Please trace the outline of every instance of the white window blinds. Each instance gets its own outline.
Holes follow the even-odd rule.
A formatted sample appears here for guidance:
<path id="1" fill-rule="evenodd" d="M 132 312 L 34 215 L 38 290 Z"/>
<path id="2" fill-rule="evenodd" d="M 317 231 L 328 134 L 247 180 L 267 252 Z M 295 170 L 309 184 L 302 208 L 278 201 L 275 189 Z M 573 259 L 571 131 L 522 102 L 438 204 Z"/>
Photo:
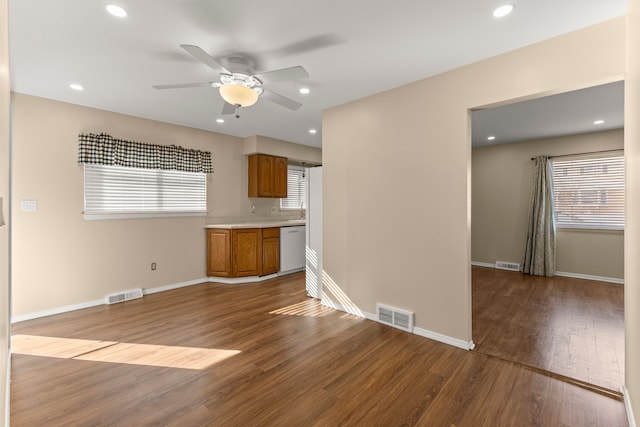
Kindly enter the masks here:
<path id="1" fill-rule="evenodd" d="M 197 172 L 184 172 L 172 170 L 160 170 L 90 164 L 84 164 L 84 211 L 85 215 L 98 214 L 202 214 L 206 213 L 206 174 Z"/>
<path id="2" fill-rule="evenodd" d="M 561 161 L 557 160 L 552 160 L 555 221 L 558 228 L 624 229 L 624 156 Z"/>
<path id="3" fill-rule="evenodd" d="M 307 182 L 304 168 L 297 166 L 290 165 L 288 168 L 288 177 L 287 181 L 288 189 L 288 197 L 280 199 L 280 205 L 281 209 L 301 209 L 301 203 L 306 200 L 307 188 Z"/>

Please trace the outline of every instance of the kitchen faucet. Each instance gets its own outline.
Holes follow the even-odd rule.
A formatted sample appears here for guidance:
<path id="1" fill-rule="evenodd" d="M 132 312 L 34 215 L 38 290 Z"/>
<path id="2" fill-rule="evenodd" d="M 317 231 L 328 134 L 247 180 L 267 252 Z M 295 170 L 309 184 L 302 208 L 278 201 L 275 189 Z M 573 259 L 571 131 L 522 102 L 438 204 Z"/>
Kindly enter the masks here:
<path id="1" fill-rule="evenodd" d="M 304 202 L 303 200 L 300 204 L 300 219 L 305 219 Z"/>

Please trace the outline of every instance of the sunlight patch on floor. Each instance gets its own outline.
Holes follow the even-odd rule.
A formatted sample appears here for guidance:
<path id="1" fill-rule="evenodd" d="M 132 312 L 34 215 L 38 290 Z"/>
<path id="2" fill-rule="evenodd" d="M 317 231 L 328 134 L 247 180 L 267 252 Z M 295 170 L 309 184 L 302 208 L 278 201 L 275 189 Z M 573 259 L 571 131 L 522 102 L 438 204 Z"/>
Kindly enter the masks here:
<path id="1" fill-rule="evenodd" d="M 173 346 L 114 342 L 27 335 L 13 335 L 12 340 L 12 353 L 27 355 L 90 361 L 140 365 L 198 370 L 205 369 L 232 356 L 239 354 L 240 350 L 215 349 Z"/>
<path id="2" fill-rule="evenodd" d="M 317 301 L 303 301 L 277 310 L 275 310 L 270 312 L 269 314 L 273 314 L 297 316 L 320 317 L 336 312 L 333 309 L 323 306 Z"/>

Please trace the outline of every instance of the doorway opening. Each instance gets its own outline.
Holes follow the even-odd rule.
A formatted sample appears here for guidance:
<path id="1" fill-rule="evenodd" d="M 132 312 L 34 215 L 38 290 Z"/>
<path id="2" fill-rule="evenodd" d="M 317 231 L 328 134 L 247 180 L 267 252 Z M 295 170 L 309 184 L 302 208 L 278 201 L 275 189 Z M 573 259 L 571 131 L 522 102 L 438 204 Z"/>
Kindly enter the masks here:
<path id="1" fill-rule="evenodd" d="M 624 379 L 623 230 L 611 230 L 576 228 L 556 230 L 556 274 L 552 277 L 531 276 L 495 267 L 501 263 L 518 265 L 521 272 L 525 249 L 533 166 L 532 157 L 543 155 L 555 156 L 579 153 L 623 149 L 624 82 L 620 81 L 598 86 L 472 112 L 472 250 L 472 336 L 478 352 L 511 361 L 620 399 Z"/>

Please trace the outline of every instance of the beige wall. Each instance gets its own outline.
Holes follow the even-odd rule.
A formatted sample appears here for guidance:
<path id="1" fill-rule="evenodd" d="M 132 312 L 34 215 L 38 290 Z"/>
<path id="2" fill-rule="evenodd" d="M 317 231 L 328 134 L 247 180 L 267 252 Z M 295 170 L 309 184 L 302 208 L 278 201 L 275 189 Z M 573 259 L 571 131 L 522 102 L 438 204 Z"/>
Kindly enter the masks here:
<path id="1" fill-rule="evenodd" d="M 288 157 L 290 161 L 301 162 L 305 162 L 311 164 L 321 164 L 322 160 L 322 150 L 319 148 L 297 144 L 263 136 L 251 136 L 244 139 L 244 154 L 248 155 L 256 153 L 268 154 L 278 156 Z"/>
<path id="2" fill-rule="evenodd" d="M 471 247 L 470 187 L 471 159 L 469 109 L 619 80 L 623 76 L 625 59 L 624 18 L 619 18 L 367 98 L 328 110 L 323 115 L 324 210 L 323 259 L 327 283 L 334 281 L 344 301 L 349 300 L 364 312 L 374 312 L 376 301 L 414 311 L 416 326 L 466 342 L 471 340 L 471 296 L 470 275 Z M 338 301 L 338 295 L 327 297 Z"/>
<path id="3" fill-rule="evenodd" d="M 640 0 L 629 0 L 627 18 L 627 75 L 625 85 L 625 131 L 626 191 L 625 286 L 625 352 L 625 382 L 627 403 L 632 406 L 636 425 L 640 425 L 640 261 L 640 202 L 640 122 L 638 118 L 640 114 Z"/>
<path id="4" fill-rule="evenodd" d="M 5 217 L 5 222 L 9 222 L 7 217 L 10 208 L 8 199 L 9 193 L 9 159 L 10 87 L 8 53 L 8 31 L 7 0 L 0 0 L 0 195 L 3 199 L 3 204 L 1 208 Z M 0 425 L 4 423 L 9 410 L 6 391 L 9 383 L 9 372 L 7 372 L 9 337 L 9 238 L 8 225 L 0 226 Z"/>
<path id="5" fill-rule="evenodd" d="M 19 94 L 13 94 L 14 113 L 13 118 L 13 218 L 13 315 L 18 316 L 103 299 L 107 294 L 138 287 L 150 288 L 205 278 L 206 249 L 203 225 L 212 218 L 249 216 L 252 202 L 247 196 L 247 164 L 243 149 L 243 139 Z M 106 132 L 120 138 L 162 144 L 174 144 L 212 151 L 214 172 L 208 179 L 208 209 L 210 218 L 196 217 L 85 221 L 82 216 L 83 202 L 83 172 L 77 161 L 78 134 L 82 132 Z M 23 198 L 37 200 L 38 212 L 20 212 L 20 202 Z M 270 206 L 278 204 L 278 200 L 253 200 L 263 211 L 270 212 Z M 157 262 L 157 271 L 150 271 L 151 262 Z"/>
<path id="6" fill-rule="evenodd" d="M 248 155 L 258 153 L 287 157 L 289 161 L 295 164 L 301 162 L 305 162 L 310 165 L 322 164 L 322 150 L 319 148 L 302 145 L 263 136 L 251 136 L 244 138 L 244 143 L 243 154 Z M 252 198 L 251 202 L 255 207 L 255 211 L 252 217 L 271 217 L 275 216 L 291 218 L 297 218 L 300 212 L 284 211 L 280 211 L 280 199 L 258 198 Z"/>
<path id="7" fill-rule="evenodd" d="M 472 149 L 472 261 L 492 264 L 498 261 L 522 263 L 526 241 L 529 201 L 534 163 L 530 159 L 538 155 L 556 155 L 624 148 L 624 131 L 616 130 L 564 137 L 489 146 Z M 598 276 L 620 279 L 624 278 L 624 236 L 622 231 L 558 229 L 556 242 L 557 250 L 556 270 L 560 272 Z"/>

